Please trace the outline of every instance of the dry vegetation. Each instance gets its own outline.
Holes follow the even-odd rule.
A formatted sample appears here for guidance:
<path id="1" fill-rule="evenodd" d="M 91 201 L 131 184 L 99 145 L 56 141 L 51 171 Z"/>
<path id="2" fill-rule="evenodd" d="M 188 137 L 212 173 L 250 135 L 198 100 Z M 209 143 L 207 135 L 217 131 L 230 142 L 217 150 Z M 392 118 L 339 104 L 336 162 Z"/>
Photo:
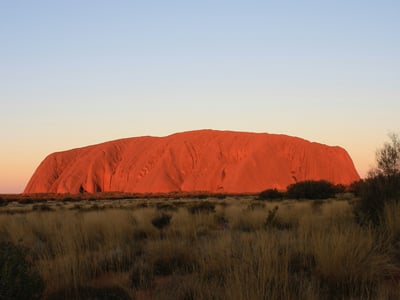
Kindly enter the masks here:
<path id="1" fill-rule="evenodd" d="M 358 225 L 355 221 L 349 199 L 318 201 L 300 201 L 288 200 L 277 202 L 258 201 L 253 197 L 229 197 L 225 199 L 195 199 L 164 200 L 159 199 L 67 202 L 51 202 L 31 204 L 11 203 L 0 208 L 0 241 L 10 241 L 14 244 L 27 247 L 34 267 L 43 279 L 45 287 L 43 299 L 236 299 L 400 299 L 400 253 L 400 205 L 394 204 L 385 208 L 385 220 L 379 228 Z"/>

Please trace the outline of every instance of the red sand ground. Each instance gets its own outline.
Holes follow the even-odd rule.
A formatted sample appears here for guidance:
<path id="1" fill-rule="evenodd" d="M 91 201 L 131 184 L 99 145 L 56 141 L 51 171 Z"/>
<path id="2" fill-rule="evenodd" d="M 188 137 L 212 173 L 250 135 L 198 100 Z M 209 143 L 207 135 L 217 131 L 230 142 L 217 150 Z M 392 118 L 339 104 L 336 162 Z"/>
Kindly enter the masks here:
<path id="1" fill-rule="evenodd" d="M 124 139 L 67 151 L 50 154 L 38 167 L 25 189 L 24 193 L 60 193 L 101 192 L 116 191 L 132 193 L 157 193 L 205 191 L 215 193 L 256 193 L 269 188 L 277 188 L 283 190 L 289 185 L 297 181 L 325 179 L 336 184 L 349 184 L 359 178 L 351 158 L 343 148 L 314 143 L 299 138 L 283 135 L 206 130 L 201 130 L 174 134 L 166 137 L 140 137 Z"/>

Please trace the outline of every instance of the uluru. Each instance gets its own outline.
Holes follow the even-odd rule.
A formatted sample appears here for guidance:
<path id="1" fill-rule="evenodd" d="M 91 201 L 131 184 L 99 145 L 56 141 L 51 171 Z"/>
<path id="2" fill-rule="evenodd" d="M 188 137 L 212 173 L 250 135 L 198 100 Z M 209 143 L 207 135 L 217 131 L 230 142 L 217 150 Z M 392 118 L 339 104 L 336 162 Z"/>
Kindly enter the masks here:
<path id="1" fill-rule="evenodd" d="M 51 154 L 39 165 L 25 188 L 25 193 L 81 193 L 106 192 L 157 193 L 205 191 L 212 193 L 256 193 L 269 188 L 285 189 L 290 184 L 305 180 L 326 180 L 336 184 L 349 184 L 360 178 L 349 155 L 343 148 L 308 141 L 300 138 L 277 134 L 208 130 L 196 130 L 159 137 L 146 136 L 122 139 Z"/>

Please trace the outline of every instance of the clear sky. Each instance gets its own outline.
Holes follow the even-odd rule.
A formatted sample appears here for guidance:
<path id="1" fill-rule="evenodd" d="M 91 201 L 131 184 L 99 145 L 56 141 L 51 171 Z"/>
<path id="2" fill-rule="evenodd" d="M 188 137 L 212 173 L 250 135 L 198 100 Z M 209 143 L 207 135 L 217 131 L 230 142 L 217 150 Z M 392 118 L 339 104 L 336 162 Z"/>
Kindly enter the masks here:
<path id="1" fill-rule="evenodd" d="M 255 1 L 207 1 L 169 1 L 31 0 L 0 0 L 0 193 L 20 193 L 38 165 L 49 153 L 125 137 L 148 135 L 167 135 L 175 132 L 206 128 L 288 134 L 323 143 L 343 146 L 352 157 L 358 171 L 363 176 L 374 163 L 375 151 L 386 141 L 388 132 L 400 132 L 400 1 L 375 0 Z"/>

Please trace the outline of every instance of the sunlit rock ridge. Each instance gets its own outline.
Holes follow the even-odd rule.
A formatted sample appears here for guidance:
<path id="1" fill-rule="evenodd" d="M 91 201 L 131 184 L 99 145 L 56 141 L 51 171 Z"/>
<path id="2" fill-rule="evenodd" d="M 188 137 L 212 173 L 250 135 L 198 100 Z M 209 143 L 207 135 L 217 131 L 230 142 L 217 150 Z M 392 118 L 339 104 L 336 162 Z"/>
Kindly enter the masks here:
<path id="1" fill-rule="evenodd" d="M 349 155 L 343 148 L 336 146 L 329 146 L 286 135 L 210 130 L 198 130 L 173 134 L 165 137 L 153 137 L 149 136 L 128 138 L 51 154 L 40 164 L 25 188 L 25 193 L 58 193 L 107 192 L 111 191 L 141 193 L 157 193 L 207 191 L 213 193 L 256 193 L 269 188 L 285 189 L 288 185 L 299 181 L 324 179 L 337 184 L 348 184 L 360 178 Z"/>

